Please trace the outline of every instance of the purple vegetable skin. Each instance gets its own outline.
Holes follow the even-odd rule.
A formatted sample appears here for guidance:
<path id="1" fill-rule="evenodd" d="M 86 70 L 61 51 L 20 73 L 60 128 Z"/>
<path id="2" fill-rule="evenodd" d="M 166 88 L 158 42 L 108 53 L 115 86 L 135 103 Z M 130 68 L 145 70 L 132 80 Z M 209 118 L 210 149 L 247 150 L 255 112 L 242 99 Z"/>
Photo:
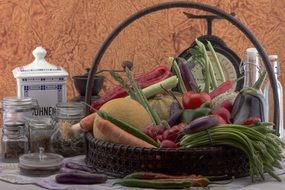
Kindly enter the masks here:
<path id="1" fill-rule="evenodd" d="M 170 116 L 176 113 L 181 111 L 180 104 L 179 102 L 175 101 L 171 103 L 170 108 Z"/>
<path id="2" fill-rule="evenodd" d="M 219 116 L 213 115 L 209 115 L 201 117 L 200 117 L 190 122 L 185 128 L 183 132 L 187 134 L 190 134 L 202 131 L 214 126 L 221 124 L 221 122 L 219 118 Z"/>
<path id="3" fill-rule="evenodd" d="M 86 166 L 84 165 L 73 162 L 69 162 L 65 164 L 65 167 L 71 169 L 77 170 L 84 171 L 92 173 L 94 173 L 94 171 Z"/>
<path id="4" fill-rule="evenodd" d="M 169 125 L 171 127 L 180 123 L 180 119 L 182 115 L 182 110 L 181 112 L 180 110 L 176 112 L 171 115 L 167 118 L 167 122 Z"/>
<path id="5" fill-rule="evenodd" d="M 62 173 L 55 176 L 55 179 L 57 183 L 68 184 L 94 184 L 103 183 L 107 181 L 107 176 L 103 174 L 91 174 L 79 172 L 77 173 Z"/>
<path id="6" fill-rule="evenodd" d="M 197 92 L 198 90 L 198 86 L 195 79 L 193 74 L 189 67 L 188 66 L 187 61 L 183 58 L 178 57 L 176 60 L 180 68 L 181 75 L 184 83 L 187 90 L 188 91 L 192 91 Z"/>
<path id="7" fill-rule="evenodd" d="M 66 167 L 62 167 L 61 169 L 60 167 L 59 173 L 79 173 L 77 172 L 83 173 L 92 174 L 89 172 L 80 170 L 67 168 Z"/>

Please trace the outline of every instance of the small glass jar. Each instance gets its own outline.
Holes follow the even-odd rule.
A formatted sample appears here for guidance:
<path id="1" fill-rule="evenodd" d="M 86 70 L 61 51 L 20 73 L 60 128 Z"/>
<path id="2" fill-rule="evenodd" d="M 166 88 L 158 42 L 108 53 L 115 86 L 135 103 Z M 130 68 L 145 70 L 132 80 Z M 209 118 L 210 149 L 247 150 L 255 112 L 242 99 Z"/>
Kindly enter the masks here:
<path id="1" fill-rule="evenodd" d="M 73 128 L 74 125 L 80 122 L 80 121 L 85 115 L 85 106 L 81 103 L 73 102 L 68 103 L 58 103 L 55 108 L 55 112 L 53 118 L 53 124 L 54 130 L 51 139 L 51 151 L 55 153 L 61 154 L 63 156 L 67 157 L 79 155 L 85 153 L 85 142 L 83 134 L 76 132 Z"/>
<path id="2" fill-rule="evenodd" d="M 38 104 L 36 100 L 31 98 L 23 98 L 15 97 L 11 96 L 13 97 L 4 97 L 2 101 L 1 109 L 3 113 L 3 121 L 4 127 L 8 121 L 8 123 L 15 122 L 25 122 L 26 118 L 31 117 L 33 114 L 36 108 L 38 108 Z"/>
<path id="3" fill-rule="evenodd" d="M 3 129 L 1 141 L 1 160 L 4 162 L 18 162 L 19 160 L 19 156 L 28 152 L 28 139 L 25 134 L 24 128 L 25 124 L 21 122 L 6 122 L 4 127 Z"/>
<path id="4" fill-rule="evenodd" d="M 50 141 L 53 129 L 52 125 L 51 124 L 51 118 L 47 117 L 31 117 L 33 118 L 28 118 L 27 123 L 27 124 L 29 128 L 29 151 L 33 153 L 38 152 L 40 147 L 41 147 L 48 152 L 50 151 Z"/>

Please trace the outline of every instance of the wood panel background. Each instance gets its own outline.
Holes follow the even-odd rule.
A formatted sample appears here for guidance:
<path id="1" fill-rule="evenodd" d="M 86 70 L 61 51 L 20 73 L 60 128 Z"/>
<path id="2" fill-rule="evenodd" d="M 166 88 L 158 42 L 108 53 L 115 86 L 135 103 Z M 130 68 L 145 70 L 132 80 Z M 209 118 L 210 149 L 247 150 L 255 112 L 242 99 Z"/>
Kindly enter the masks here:
<path id="1" fill-rule="evenodd" d="M 145 7 L 161 2 L 166 0 L 62 0 L 0 0 L 0 83 L 1 87 L 0 94 L 1 99 L 6 96 L 16 95 L 16 83 L 11 71 L 16 67 L 25 65 L 33 61 L 32 50 L 38 46 L 42 46 L 48 50 L 47 60 L 51 63 L 62 66 L 69 72 L 68 85 L 68 98 L 77 96 L 72 80 L 72 76 L 85 73 L 84 69 L 90 66 L 93 58 L 101 43 L 117 24 L 128 16 Z M 148 15 L 135 22 L 116 38 L 104 56 L 99 68 L 120 68 L 121 62 L 125 59 L 132 59 L 135 63 L 135 73 L 143 73 L 157 64 L 165 64 L 168 57 L 177 55 L 190 45 L 195 38 L 206 33 L 206 22 L 196 20 L 188 20 L 182 12 L 185 11 L 197 13 L 198 11 L 182 9 L 173 9 L 162 11 Z M 285 0 L 204 0 L 200 2 L 216 6 L 228 12 L 236 12 L 238 19 L 252 30 L 263 45 L 267 53 L 279 55 L 281 66 L 281 81 L 285 81 L 285 44 Z M 235 51 L 241 56 L 246 48 L 252 46 L 245 36 L 228 22 L 223 20 L 213 22 L 213 33 L 221 38 Z M 107 78 L 102 93 L 114 83 Z"/>

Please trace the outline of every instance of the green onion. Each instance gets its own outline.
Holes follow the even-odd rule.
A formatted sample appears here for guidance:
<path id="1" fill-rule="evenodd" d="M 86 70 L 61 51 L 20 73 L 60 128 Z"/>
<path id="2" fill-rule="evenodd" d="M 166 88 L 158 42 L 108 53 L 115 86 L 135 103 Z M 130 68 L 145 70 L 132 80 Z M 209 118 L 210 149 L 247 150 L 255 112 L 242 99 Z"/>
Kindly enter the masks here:
<path id="1" fill-rule="evenodd" d="M 165 92 L 164 91 L 164 89 L 169 90 L 173 88 L 178 84 L 178 80 L 177 76 L 173 76 L 155 84 L 151 85 L 150 86 L 143 89 L 142 90 L 142 91 L 147 98 L 149 98 L 157 94 Z"/>
<path id="2" fill-rule="evenodd" d="M 186 93 L 187 91 L 187 90 L 184 83 L 180 70 L 180 69 L 175 59 L 173 58 L 169 58 L 169 63 L 172 65 L 176 75 L 178 78 L 179 85 L 181 89 L 182 93 Z"/>
<path id="3" fill-rule="evenodd" d="M 220 62 L 214 49 L 210 41 L 208 41 L 207 44 L 207 46 L 211 53 L 214 58 L 219 74 L 221 78 L 222 82 L 225 82 L 225 78 L 224 75 Z"/>

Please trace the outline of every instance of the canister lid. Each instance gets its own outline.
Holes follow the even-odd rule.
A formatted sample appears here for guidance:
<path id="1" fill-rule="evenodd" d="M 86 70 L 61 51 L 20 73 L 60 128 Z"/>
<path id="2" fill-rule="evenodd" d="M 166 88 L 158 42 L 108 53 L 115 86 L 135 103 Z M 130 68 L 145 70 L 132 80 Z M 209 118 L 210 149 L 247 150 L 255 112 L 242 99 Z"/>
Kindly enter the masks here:
<path id="1" fill-rule="evenodd" d="M 63 161 L 64 158 L 61 155 L 52 153 L 45 153 L 42 147 L 41 147 L 39 153 L 30 153 L 20 156 L 19 160 L 19 164 L 23 167 L 32 169 L 33 168 L 46 168 L 59 167 L 62 165 Z"/>
<path id="2" fill-rule="evenodd" d="M 31 63 L 27 65 L 19 67 L 16 68 L 12 71 L 15 78 L 35 77 L 64 77 L 68 76 L 68 74 L 65 69 L 59 66 L 56 66 L 47 62 L 45 59 L 46 54 L 46 50 L 42 47 L 38 47 L 32 51 L 33 54 L 35 58 L 35 60 Z"/>

